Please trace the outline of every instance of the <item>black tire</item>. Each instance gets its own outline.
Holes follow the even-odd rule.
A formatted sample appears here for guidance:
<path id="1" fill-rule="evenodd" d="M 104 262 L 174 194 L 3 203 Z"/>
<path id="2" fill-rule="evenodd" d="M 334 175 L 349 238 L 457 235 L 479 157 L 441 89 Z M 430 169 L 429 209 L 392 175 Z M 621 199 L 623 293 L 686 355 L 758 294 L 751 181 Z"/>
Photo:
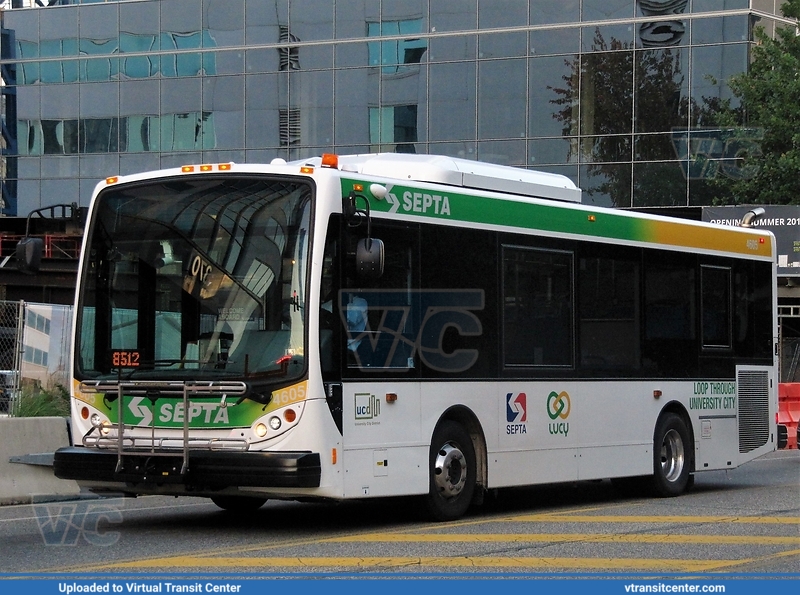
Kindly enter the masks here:
<path id="1" fill-rule="evenodd" d="M 693 450 L 688 429 L 682 417 L 673 413 L 665 413 L 658 420 L 654 435 L 654 453 L 652 487 L 654 494 L 661 497 L 673 497 L 682 494 L 687 488 L 690 478 L 690 470 Z"/>
<path id="2" fill-rule="evenodd" d="M 430 449 L 429 464 L 429 492 L 426 498 L 427 509 L 433 519 L 439 521 L 448 521 L 458 519 L 467 511 L 473 498 L 476 482 L 476 457 L 471 437 L 459 423 L 447 420 L 440 423 L 434 432 Z"/>
<path id="3" fill-rule="evenodd" d="M 246 496 L 217 496 L 211 498 L 212 502 L 225 511 L 235 513 L 245 513 L 254 511 L 258 509 L 266 503 L 267 499 L 263 498 Z"/>

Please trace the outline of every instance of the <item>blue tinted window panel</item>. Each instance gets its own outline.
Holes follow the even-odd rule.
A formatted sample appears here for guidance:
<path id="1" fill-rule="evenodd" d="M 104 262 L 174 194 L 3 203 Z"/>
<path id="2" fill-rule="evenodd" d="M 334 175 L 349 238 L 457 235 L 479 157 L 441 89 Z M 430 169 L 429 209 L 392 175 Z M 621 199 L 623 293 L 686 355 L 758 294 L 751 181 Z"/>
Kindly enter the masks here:
<path id="1" fill-rule="evenodd" d="M 244 44 L 245 36 L 245 0 L 203 0 L 203 29 L 206 34 L 210 47 L 240 47 Z"/>
<path id="2" fill-rule="evenodd" d="M 578 133 L 579 114 L 578 79 L 578 61 L 577 55 L 534 58 L 529 60 L 528 114 L 529 136 L 533 137 L 546 136 L 572 136 Z"/>
<path id="3" fill-rule="evenodd" d="M 218 149 L 239 149 L 244 147 L 244 82 L 243 77 L 229 76 L 231 77 L 210 77 L 204 79 L 203 90 L 204 94 L 203 103 L 203 111 L 213 113 L 214 133 L 216 141 L 214 147 Z M 208 126 L 210 120 L 206 120 L 204 125 Z"/>
<path id="4" fill-rule="evenodd" d="M 247 73 L 266 73 L 279 71 L 279 55 L 277 49 L 273 48 L 264 48 L 262 49 L 256 49 L 246 50 L 245 55 L 245 69 Z"/>
<path id="5" fill-rule="evenodd" d="M 506 58 L 515 57 L 526 57 L 528 53 L 527 44 L 527 35 L 525 31 L 520 32 L 483 34 L 479 36 L 478 59 Z"/>
<path id="6" fill-rule="evenodd" d="M 515 27 L 526 26 L 528 19 L 528 9 L 527 2 L 516 0 L 478 0 L 478 27 L 481 29 L 486 29 L 506 27 Z"/>
<path id="7" fill-rule="evenodd" d="M 531 56 L 539 56 L 553 54 L 567 54 L 578 53 L 580 46 L 580 28 L 574 28 L 544 29 L 532 30 L 529 34 L 529 51 Z"/>
<path id="8" fill-rule="evenodd" d="M 530 21 L 530 25 L 578 22 L 580 18 L 580 0 L 561 0 L 557 2 L 550 0 L 530 0 Z"/>
<path id="9" fill-rule="evenodd" d="M 478 139 L 503 138 L 524 138 L 526 130 L 526 94 L 527 86 L 526 71 L 527 63 L 525 59 L 513 59 L 509 60 L 485 61 L 479 62 L 478 73 L 479 96 L 478 103 Z"/>
<path id="10" fill-rule="evenodd" d="M 157 3 L 161 9 L 161 30 L 166 33 L 173 33 L 184 34 L 197 33 L 202 30 L 202 22 L 201 17 L 203 13 L 202 0 L 168 0 L 170 1 Z"/>
<path id="11" fill-rule="evenodd" d="M 300 2 L 289 2 L 289 17 L 288 21 L 290 32 L 302 41 L 332 40 L 334 36 L 334 3 L 329 0 L 304 0 Z"/>
<path id="12" fill-rule="evenodd" d="M 561 138 L 554 138 L 534 139 L 529 141 L 528 146 L 528 161 L 529 165 L 540 165 L 576 163 L 578 159 L 578 137 L 563 137 Z"/>
<path id="13" fill-rule="evenodd" d="M 585 22 L 588 21 L 601 21 L 605 20 L 630 18 L 634 16 L 634 11 L 636 6 L 640 2 L 632 2 L 629 0 L 582 0 L 581 20 Z M 651 4 L 657 4 L 656 1 Z"/>
<path id="14" fill-rule="evenodd" d="M 490 163 L 519 167 L 526 167 L 526 143 L 524 139 L 510 140 L 479 141 L 477 145 L 477 154 L 478 160 Z"/>
<path id="15" fill-rule="evenodd" d="M 592 164 L 579 166 L 580 175 L 579 184 L 583 191 L 582 198 L 582 204 L 611 207 L 631 207 L 631 192 L 632 172 L 631 163 L 610 163 L 608 164 Z"/>
<path id="16" fill-rule="evenodd" d="M 604 25 L 592 27 L 584 27 L 581 29 L 582 49 L 585 52 L 600 52 L 624 50 L 633 48 L 634 32 L 635 30 L 633 24 L 620 24 L 618 25 Z"/>
<path id="17" fill-rule="evenodd" d="M 635 131 L 640 132 L 666 132 L 678 128 L 684 128 L 688 125 L 689 107 L 689 51 L 685 48 L 669 48 L 639 51 L 635 55 Z"/>
<path id="18" fill-rule="evenodd" d="M 477 56 L 477 35 L 455 35 L 451 36 L 434 37 L 430 39 L 429 60 L 434 62 L 475 60 Z"/>
<path id="19" fill-rule="evenodd" d="M 748 9 L 750 0 L 692 0 L 691 9 L 693 13 L 726 10 L 731 10 Z"/>
<path id="20" fill-rule="evenodd" d="M 633 164 L 634 202 L 634 207 L 657 206 L 686 206 L 688 187 L 687 180 L 683 173 L 683 169 L 679 163 L 674 162 L 642 162 Z"/>
<path id="21" fill-rule="evenodd" d="M 468 31 L 477 29 L 477 0 L 429 0 L 430 22 L 431 31 L 439 32 L 452 31 Z"/>
<path id="22" fill-rule="evenodd" d="M 696 45 L 709 44 L 715 44 L 731 42 L 740 42 L 749 40 L 748 18 L 745 14 L 740 16 L 718 17 L 703 19 L 694 19 L 692 22 L 691 34 L 692 44 Z"/>
<path id="23" fill-rule="evenodd" d="M 429 66 L 430 73 L 429 92 L 429 141 L 473 141 L 477 139 L 476 118 L 477 113 L 476 90 L 476 64 L 471 62 L 446 64 L 433 64 Z"/>
<path id="24" fill-rule="evenodd" d="M 477 160 L 477 141 L 467 141 L 465 142 L 432 142 L 428 143 L 428 152 L 431 154 L 443 155 L 471 160 Z"/>

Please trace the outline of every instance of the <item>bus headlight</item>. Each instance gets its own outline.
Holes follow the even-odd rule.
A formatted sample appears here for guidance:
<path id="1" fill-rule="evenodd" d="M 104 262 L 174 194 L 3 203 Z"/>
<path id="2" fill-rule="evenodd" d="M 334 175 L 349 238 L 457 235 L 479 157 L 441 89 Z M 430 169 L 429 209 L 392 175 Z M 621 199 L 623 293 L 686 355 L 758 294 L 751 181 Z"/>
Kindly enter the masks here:
<path id="1" fill-rule="evenodd" d="M 263 438 L 267 433 L 267 427 L 263 423 L 259 423 L 255 426 L 254 430 L 255 434 L 260 438 Z"/>
<path id="2" fill-rule="evenodd" d="M 276 416 L 274 416 L 269 419 L 269 424 L 271 429 L 276 431 L 280 428 L 282 423 L 280 418 Z"/>
<path id="3" fill-rule="evenodd" d="M 112 426 L 111 422 L 104 420 L 99 414 L 95 413 L 90 416 L 90 422 L 94 428 L 100 431 L 103 435 L 107 435 L 110 431 Z"/>

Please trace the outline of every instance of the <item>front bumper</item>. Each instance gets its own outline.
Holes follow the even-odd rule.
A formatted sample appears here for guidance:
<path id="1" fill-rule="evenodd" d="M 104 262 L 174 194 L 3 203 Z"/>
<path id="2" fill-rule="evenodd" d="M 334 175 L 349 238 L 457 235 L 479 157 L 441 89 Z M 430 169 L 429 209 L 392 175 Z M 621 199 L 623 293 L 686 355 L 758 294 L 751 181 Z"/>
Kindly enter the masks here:
<path id="1" fill-rule="evenodd" d="M 154 486 L 166 484 L 178 484 L 194 490 L 217 490 L 229 487 L 312 488 L 320 486 L 321 467 L 319 454 L 310 452 L 243 452 L 201 451 L 189 452 L 188 467 L 182 473 L 183 461 L 182 451 L 177 451 L 174 456 L 164 451 L 158 452 L 158 456 L 147 456 L 146 451 L 123 455 L 118 469 L 118 453 L 110 450 L 98 450 L 81 447 L 65 447 L 56 451 L 54 458 L 54 473 L 56 477 L 84 482 L 124 483 L 129 486 Z"/>

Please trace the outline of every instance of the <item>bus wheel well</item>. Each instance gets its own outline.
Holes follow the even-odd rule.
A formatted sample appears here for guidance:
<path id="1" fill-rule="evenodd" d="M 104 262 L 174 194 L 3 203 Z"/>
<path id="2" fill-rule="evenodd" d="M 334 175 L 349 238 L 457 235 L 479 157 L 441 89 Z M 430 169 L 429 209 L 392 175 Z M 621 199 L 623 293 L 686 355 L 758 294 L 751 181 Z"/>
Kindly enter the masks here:
<path id="1" fill-rule="evenodd" d="M 479 488 L 476 492 L 476 499 L 482 499 L 483 492 L 486 488 L 488 480 L 487 453 L 487 446 L 483 430 L 475 414 L 468 408 L 464 406 L 456 406 L 447 410 L 441 417 L 437 423 L 437 428 L 443 421 L 450 420 L 456 422 L 463 426 L 472 439 L 473 444 L 476 457 L 476 483 Z"/>
<path id="2" fill-rule="evenodd" d="M 695 473 L 695 440 L 693 426 L 689 415 L 684 406 L 680 402 L 672 401 L 665 406 L 661 411 L 658 419 L 668 413 L 672 413 L 680 416 L 685 424 L 689 434 L 689 443 L 691 447 L 689 450 L 689 468 L 691 473 Z"/>

